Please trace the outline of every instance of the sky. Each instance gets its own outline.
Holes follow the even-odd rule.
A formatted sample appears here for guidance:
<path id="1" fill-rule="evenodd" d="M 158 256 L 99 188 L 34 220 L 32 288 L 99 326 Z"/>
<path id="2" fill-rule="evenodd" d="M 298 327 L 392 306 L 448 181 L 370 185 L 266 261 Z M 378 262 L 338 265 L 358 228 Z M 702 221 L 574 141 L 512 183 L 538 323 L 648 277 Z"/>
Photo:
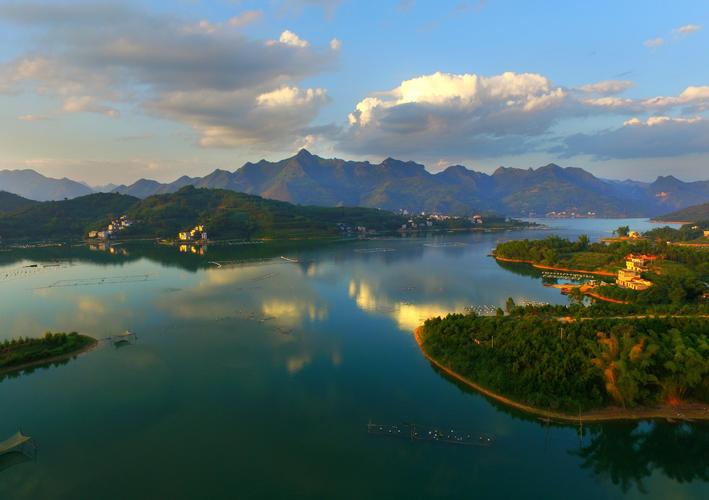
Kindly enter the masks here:
<path id="1" fill-rule="evenodd" d="M 51 177 L 67 177 L 97 186 L 149 178 L 167 182 L 184 175 L 204 175 L 217 168 L 233 171 L 247 161 L 280 160 L 304 147 L 316 155 L 378 162 L 387 157 L 420 162 L 434 173 L 456 163 L 488 173 L 500 166 L 534 168 L 550 163 L 584 168 L 602 178 L 650 181 L 659 175 L 673 175 L 683 180 L 709 179 L 709 7 L 704 0 L 684 1 L 622 0 L 585 2 L 485 0 L 300 0 L 12 1 L 0 0 L 0 169 L 31 168 Z"/>

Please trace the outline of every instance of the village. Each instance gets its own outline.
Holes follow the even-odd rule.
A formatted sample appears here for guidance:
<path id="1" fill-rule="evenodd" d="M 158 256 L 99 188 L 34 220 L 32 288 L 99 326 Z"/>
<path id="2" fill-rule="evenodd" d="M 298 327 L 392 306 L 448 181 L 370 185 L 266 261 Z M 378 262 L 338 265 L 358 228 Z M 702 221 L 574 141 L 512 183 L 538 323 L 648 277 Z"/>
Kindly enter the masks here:
<path id="1" fill-rule="evenodd" d="M 116 236 L 120 232 L 129 228 L 134 223 L 125 215 L 123 215 L 118 218 L 112 220 L 105 229 L 96 231 L 89 231 L 87 235 L 88 239 L 95 240 L 95 239 L 104 240 L 108 240 Z"/>

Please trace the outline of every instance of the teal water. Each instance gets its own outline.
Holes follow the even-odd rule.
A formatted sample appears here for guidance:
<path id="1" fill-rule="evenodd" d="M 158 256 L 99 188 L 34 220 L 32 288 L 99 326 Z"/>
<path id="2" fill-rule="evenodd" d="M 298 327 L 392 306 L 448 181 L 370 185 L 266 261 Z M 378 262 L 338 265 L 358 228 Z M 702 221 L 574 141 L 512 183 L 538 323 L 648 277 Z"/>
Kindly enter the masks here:
<path id="1" fill-rule="evenodd" d="M 427 317 L 476 305 L 503 305 L 507 297 L 559 303 L 567 300 L 554 289 L 543 288 L 538 278 L 510 272 L 486 256 L 499 240 L 551 234 L 537 231 L 382 239 L 342 243 L 299 242 L 210 248 L 205 256 L 179 254 L 175 248 L 127 246 L 115 254 L 80 248 L 0 252 L 0 338 L 75 330 L 101 338 L 129 329 L 139 334 L 136 344 L 117 348 L 103 341 L 98 349 L 63 364 L 0 381 L 0 440 L 20 429 L 36 439 L 39 449 L 35 460 L 0 457 L 0 499 L 358 498 L 707 498 L 709 492 L 709 427 L 646 422 L 602 425 L 583 428 L 550 426 L 498 406 L 442 376 L 420 354 L 410 332 Z M 454 446 L 367 435 L 368 420 L 386 423 L 410 422 L 496 436 L 490 448 Z M 547 221 L 558 235 L 603 237 L 624 220 Z M 630 226 L 641 229 L 649 223 L 632 219 Z"/>

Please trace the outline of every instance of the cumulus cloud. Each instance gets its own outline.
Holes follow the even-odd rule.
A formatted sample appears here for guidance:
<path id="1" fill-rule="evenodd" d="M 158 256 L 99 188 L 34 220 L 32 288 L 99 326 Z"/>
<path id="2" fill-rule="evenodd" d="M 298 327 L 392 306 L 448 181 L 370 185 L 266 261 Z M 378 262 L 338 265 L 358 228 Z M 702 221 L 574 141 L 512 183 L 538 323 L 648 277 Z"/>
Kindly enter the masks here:
<path id="1" fill-rule="evenodd" d="M 278 41 L 272 40 L 267 42 L 267 45 L 271 46 L 275 45 L 279 43 L 284 45 L 288 45 L 294 47 L 302 48 L 306 48 L 310 45 L 308 41 L 302 39 L 296 34 L 288 30 L 284 30 L 281 34 Z"/>
<path id="2" fill-rule="evenodd" d="M 329 44 L 331 49 L 335 51 L 340 50 L 342 43 L 339 39 L 335 38 L 332 38 Z"/>
<path id="3" fill-rule="evenodd" d="M 327 100 L 323 89 L 299 89 L 298 82 L 332 67 L 337 53 L 325 47 L 315 48 L 291 32 L 283 32 L 279 43 L 269 45 L 260 40 L 248 38 L 237 30 L 214 26 L 208 22 L 187 22 L 180 18 L 154 14 L 116 4 L 90 3 L 78 5 L 19 3 L 0 6 L 0 21 L 13 23 L 36 35 L 36 49 L 0 66 L 0 91 L 11 92 L 33 91 L 39 94 L 57 97 L 64 112 L 93 112 L 115 117 L 122 105 L 135 106 L 157 116 L 171 119 L 193 126 L 201 136 L 200 143 L 204 145 L 239 143 L 259 144 L 268 149 L 310 134 L 310 122 Z M 269 108 L 267 113 L 259 103 L 260 96 L 285 88 L 297 90 L 290 110 L 284 105 Z M 266 115 L 275 123 L 269 126 L 264 123 Z M 214 140 L 215 136 L 229 138 L 222 141 Z"/>
<path id="4" fill-rule="evenodd" d="M 622 127 L 598 132 L 593 134 L 577 134 L 567 137 L 559 151 L 566 156 L 583 154 L 592 156 L 598 159 L 632 159 L 670 157 L 692 154 L 709 153 L 709 121 L 701 117 L 688 118 L 663 116 L 653 116 L 644 121 L 636 117 L 626 121 Z"/>
<path id="5" fill-rule="evenodd" d="M 454 75 L 440 72 L 407 80 L 394 89 L 368 97 L 359 102 L 348 118 L 349 128 L 340 141 L 340 147 L 358 152 L 369 151 L 376 154 L 385 154 L 385 150 L 401 153 L 460 154 L 493 154 L 501 148 L 508 152 L 526 146 L 526 137 L 542 134 L 553 124 L 568 102 L 568 92 L 540 75 L 528 73 L 519 74 L 510 72 L 491 77 L 470 74 Z"/>
<path id="6" fill-rule="evenodd" d="M 604 81 L 573 88 L 565 88 L 538 74 L 509 72 L 489 77 L 472 74 L 435 73 L 406 80 L 393 89 L 374 93 L 362 99 L 348 116 L 348 124 L 336 140 L 339 149 L 360 154 L 412 156 L 431 159 L 449 156 L 472 159 L 548 150 L 560 139 L 553 133 L 556 124 L 564 120 L 591 115 L 615 117 L 619 115 L 640 116 L 673 110 L 699 112 L 709 108 L 709 87 L 695 86 L 686 88 L 679 96 L 661 96 L 645 99 L 628 98 L 615 95 L 633 86 L 631 81 L 619 80 Z M 645 126 L 657 125 L 659 119 L 650 117 Z M 681 116 L 672 123 L 680 125 Z"/>

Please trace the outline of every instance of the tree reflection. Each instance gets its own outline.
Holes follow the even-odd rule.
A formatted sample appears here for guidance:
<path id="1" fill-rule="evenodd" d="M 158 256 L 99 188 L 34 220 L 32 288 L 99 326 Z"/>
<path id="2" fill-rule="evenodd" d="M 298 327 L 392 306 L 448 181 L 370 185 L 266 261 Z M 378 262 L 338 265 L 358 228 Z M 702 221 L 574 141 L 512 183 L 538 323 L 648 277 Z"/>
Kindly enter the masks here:
<path id="1" fill-rule="evenodd" d="M 690 482 L 696 480 L 709 480 L 709 427 L 700 425 L 656 423 L 642 425 L 638 423 L 623 423 L 621 424 L 606 424 L 592 428 L 590 443 L 570 453 L 579 456 L 582 460 L 581 466 L 592 471 L 595 475 L 608 478 L 625 493 L 634 485 L 642 492 L 646 492 L 642 481 L 656 471 L 660 471 L 669 478 L 681 482 Z"/>

